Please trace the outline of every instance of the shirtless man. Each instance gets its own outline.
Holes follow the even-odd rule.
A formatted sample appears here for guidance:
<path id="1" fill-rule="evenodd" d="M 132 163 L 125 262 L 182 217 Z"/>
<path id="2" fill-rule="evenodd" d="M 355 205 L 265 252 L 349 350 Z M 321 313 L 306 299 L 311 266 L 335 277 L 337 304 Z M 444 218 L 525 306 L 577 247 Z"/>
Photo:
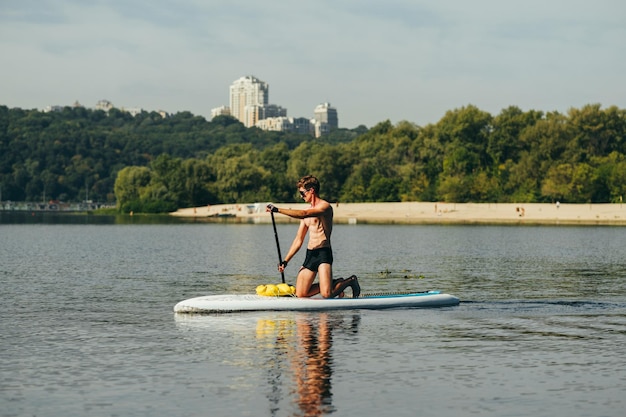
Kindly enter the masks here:
<path id="1" fill-rule="evenodd" d="M 325 298 L 332 298 L 342 295 L 345 288 L 351 286 L 354 299 L 360 295 L 360 287 L 356 276 L 345 279 L 332 280 L 332 266 L 333 258 L 330 238 L 333 225 L 333 210 L 330 204 L 319 197 L 320 184 L 317 178 L 312 176 L 305 176 L 299 180 L 297 184 L 299 192 L 304 201 L 310 204 L 310 208 L 301 210 L 278 208 L 272 204 L 268 205 L 266 211 L 283 214 L 296 219 L 301 219 L 298 231 L 288 252 L 278 269 L 282 273 L 289 262 L 300 249 L 308 232 L 309 236 L 305 261 L 298 273 L 296 284 L 296 297 L 310 297 L 319 293 Z M 314 283 L 315 279 L 319 272 L 319 283 Z"/>

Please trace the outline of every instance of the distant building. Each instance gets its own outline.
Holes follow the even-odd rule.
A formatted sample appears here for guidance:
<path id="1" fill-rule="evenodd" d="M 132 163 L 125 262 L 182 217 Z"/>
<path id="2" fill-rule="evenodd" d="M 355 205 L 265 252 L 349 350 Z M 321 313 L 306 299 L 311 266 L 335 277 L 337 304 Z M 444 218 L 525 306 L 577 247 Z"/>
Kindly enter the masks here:
<path id="1" fill-rule="evenodd" d="M 314 117 L 315 121 L 322 123 L 320 124 L 327 123 L 330 129 L 338 129 L 338 116 L 336 108 L 331 107 L 330 103 L 323 103 L 315 107 L 314 113 Z"/>
<path id="2" fill-rule="evenodd" d="M 268 104 L 268 105 L 258 108 L 261 116 L 259 119 L 263 119 L 271 117 L 287 117 L 287 109 L 277 105 L 273 104 Z"/>
<path id="3" fill-rule="evenodd" d="M 317 120 L 313 119 L 312 118 L 310 122 L 311 128 L 311 132 L 314 137 L 318 138 L 322 136 L 330 133 L 331 129 L 329 124 L 325 122 L 321 122 Z"/>
<path id="4" fill-rule="evenodd" d="M 104 111 L 108 113 L 112 109 L 116 107 L 108 100 L 98 100 L 93 110 L 100 110 Z M 138 107 L 123 107 L 118 110 L 131 114 L 134 118 L 135 117 L 146 111 L 145 109 Z M 41 110 L 44 112 L 57 112 L 61 111 L 66 107 L 71 107 L 67 106 L 51 105 L 53 106 L 47 106 Z M 169 115 L 166 111 L 162 110 L 158 110 L 157 113 L 163 118 L 169 117 Z M 85 108 L 80 102 L 76 101 L 70 106 L 73 108 Z"/>
<path id="5" fill-rule="evenodd" d="M 230 88 L 230 107 L 231 115 L 241 121 L 245 126 L 250 127 L 255 125 L 257 121 L 264 117 L 259 117 L 261 113 L 258 108 L 268 106 L 269 90 L 269 85 L 252 76 L 244 76 L 233 82 Z"/>
<path id="6" fill-rule="evenodd" d="M 144 111 L 142 108 L 122 108 L 121 110 L 129 113 L 134 117 L 140 114 Z"/>
<path id="7" fill-rule="evenodd" d="M 98 110 L 102 110 L 106 112 L 107 112 L 113 108 L 114 108 L 113 104 L 110 101 L 106 100 L 99 100 L 96 104 L 95 109 Z"/>
<path id="8" fill-rule="evenodd" d="M 60 112 L 62 111 L 64 107 L 59 105 L 51 105 L 44 107 L 42 110 L 42 112 L 46 113 L 51 112 Z"/>
<path id="9" fill-rule="evenodd" d="M 310 120 L 302 117 L 296 118 L 282 116 L 280 117 L 272 117 L 263 119 L 258 121 L 255 126 L 261 129 L 269 131 L 273 131 L 292 132 L 302 134 L 311 134 L 312 130 Z"/>
<path id="10" fill-rule="evenodd" d="M 293 131 L 293 124 L 289 118 L 285 117 L 270 117 L 258 121 L 255 126 L 263 130 L 270 131 Z"/>
<path id="11" fill-rule="evenodd" d="M 230 107 L 226 106 L 222 106 L 215 108 L 211 109 L 211 118 L 213 118 L 219 116 L 230 116 L 231 114 Z"/>
<path id="12" fill-rule="evenodd" d="M 318 137 L 328 134 L 331 130 L 338 128 L 338 119 L 337 110 L 328 103 L 323 103 L 317 106 L 314 111 L 314 119 L 302 118 L 287 118 L 287 109 L 277 105 L 269 104 L 269 85 L 253 76 L 244 76 L 234 81 L 230 87 L 230 106 L 222 106 L 211 110 L 211 118 L 221 115 L 230 115 L 237 119 L 247 127 L 254 126 L 264 130 L 294 132 L 311 135 Z"/>
<path id="13" fill-rule="evenodd" d="M 50 112 L 58 112 L 63 111 L 64 108 L 69 106 L 54 105 L 50 105 L 45 107 L 41 111 L 45 113 Z M 84 108 L 84 106 L 77 101 L 75 101 L 71 107 L 76 108 Z"/>
<path id="14" fill-rule="evenodd" d="M 311 134 L 311 124 L 309 119 L 304 117 L 300 117 L 296 118 L 290 118 L 293 125 L 293 130 L 295 133 L 306 134 Z"/>

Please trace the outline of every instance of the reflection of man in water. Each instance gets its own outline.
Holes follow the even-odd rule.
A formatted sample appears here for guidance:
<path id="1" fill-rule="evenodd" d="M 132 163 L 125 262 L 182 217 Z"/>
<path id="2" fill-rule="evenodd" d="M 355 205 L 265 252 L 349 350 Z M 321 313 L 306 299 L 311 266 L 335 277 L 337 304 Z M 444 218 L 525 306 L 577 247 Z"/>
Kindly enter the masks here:
<path id="1" fill-rule="evenodd" d="M 328 314 L 321 313 L 317 324 L 308 320 L 297 320 L 296 324 L 297 328 L 298 345 L 292 365 L 295 374 L 297 395 L 295 400 L 305 416 L 316 416 L 333 411 L 332 404 L 331 379 L 332 374 L 331 361 L 331 352 L 332 342 L 331 325 L 328 319 Z"/>
<path id="2" fill-rule="evenodd" d="M 332 354 L 332 337 L 335 330 L 357 333 L 360 316 L 354 315 L 350 323 L 344 323 L 344 316 L 325 313 L 299 315 L 293 320 L 282 320 L 278 323 L 272 322 L 272 328 L 279 331 L 275 335 L 277 344 L 273 348 L 275 355 L 280 356 L 287 354 L 294 381 L 293 390 L 289 393 L 293 398 L 292 402 L 296 405 L 299 411 L 296 415 L 310 416 L 319 416 L 331 413 L 336 410 L 332 404 L 332 386 L 331 382 L 333 369 Z M 279 386 L 281 373 L 279 369 L 271 369 L 272 373 L 269 380 L 272 384 L 272 394 L 269 398 L 275 412 L 280 408 Z M 268 326 L 257 326 L 257 334 L 269 336 L 267 330 L 259 330 Z"/>

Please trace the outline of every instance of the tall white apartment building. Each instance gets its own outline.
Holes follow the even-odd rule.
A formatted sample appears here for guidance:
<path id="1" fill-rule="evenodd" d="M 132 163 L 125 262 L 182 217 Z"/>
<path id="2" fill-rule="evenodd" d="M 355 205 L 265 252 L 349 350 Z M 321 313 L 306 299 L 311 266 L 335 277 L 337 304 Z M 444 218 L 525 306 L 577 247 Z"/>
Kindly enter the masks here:
<path id="1" fill-rule="evenodd" d="M 314 114 L 314 120 L 320 124 L 327 124 L 330 129 L 338 129 L 338 117 L 337 110 L 330 105 L 330 103 L 323 103 L 315 107 Z"/>
<path id="2" fill-rule="evenodd" d="M 233 82 L 230 88 L 230 107 L 231 115 L 239 120 L 247 127 L 251 127 L 255 125 L 258 120 L 264 118 L 264 108 L 268 105 L 269 91 L 269 85 L 253 76 L 244 76 Z"/>

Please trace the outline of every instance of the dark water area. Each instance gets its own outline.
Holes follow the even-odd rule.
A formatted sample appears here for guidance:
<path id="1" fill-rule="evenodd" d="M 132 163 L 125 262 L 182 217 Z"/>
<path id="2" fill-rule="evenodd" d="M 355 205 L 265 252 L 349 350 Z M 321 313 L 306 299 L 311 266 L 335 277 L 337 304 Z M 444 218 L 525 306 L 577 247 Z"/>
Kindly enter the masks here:
<path id="1" fill-rule="evenodd" d="M 141 214 L 132 216 L 128 214 L 118 214 L 114 215 L 74 212 L 42 211 L 0 211 L 0 225 L 17 224 L 38 224 L 59 225 L 63 224 L 70 225 L 92 225 L 135 224 L 182 224 L 187 223 L 190 221 L 165 214 L 161 215 L 145 215 Z"/>
<path id="2" fill-rule="evenodd" d="M 364 292 L 399 292 L 437 289 L 458 296 L 460 306 L 428 309 L 361 310 L 319 313 L 265 312 L 200 316 L 173 314 L 172 307 L 180 300 L 206 294 L 253 292 L 257 285 L 280 282 L 276 269 L 276 248 L 271 224 L 247 224 L 140 221 L 133 224 L 94 215 L 36 221 L 0 219 L 0 282 L 3 297 L 0 318 L 0 416 L 301 416 L 323 415 L 344 416 L 622 416 L 626 406 L 626 236 L 622 228 L 602 227 L 424 226 L 336 225 L 333 236 L 335 276 L 358 275 Z M 281 247 L 288 248 L 297 225 L 278 225 Z M 287 267 L 287 280 L 292 282 L 303 252 Z"/>

